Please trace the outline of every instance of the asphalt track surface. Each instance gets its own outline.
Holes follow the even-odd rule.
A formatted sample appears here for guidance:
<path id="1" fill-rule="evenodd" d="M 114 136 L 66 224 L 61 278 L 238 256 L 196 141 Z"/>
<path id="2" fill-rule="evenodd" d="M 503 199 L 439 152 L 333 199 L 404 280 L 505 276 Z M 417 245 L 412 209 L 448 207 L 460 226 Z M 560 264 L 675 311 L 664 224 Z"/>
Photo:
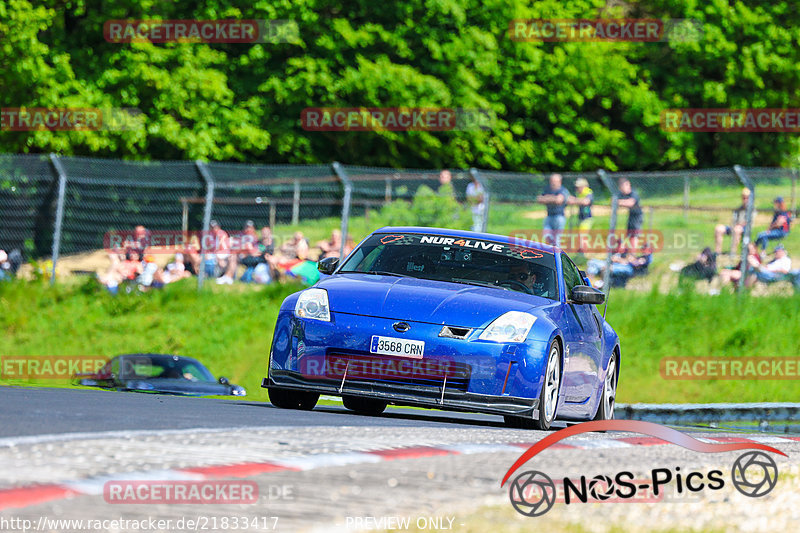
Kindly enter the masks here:
<path id="1" fill-rule="evenodd" d="M 381 417 L 366 417 L 355 415 L 343 407 L 331 406 L 318 406 L 312 411 L 296 411 L 277 409 L 266 401 L 266 391 L 257 391 L 261 401 L 253 399 L 229 400 L 90 390 L 0 387 L 0 438 L 49 434 L 76 433 L 103 431 L 254 427 L 304 427 L 311 426 L 334 427 L 344 426 L 393 427 L 439 427 L 443 424 L 462 426 L 502 427 L 502 417 L 496 416 L 427 410 L 391 408 Z"/>
<path id="2" fill-rule="evenodd" d="M 536 530 L 561 531 L 658 531 L 662 530 L 793 531 L 800 520 L 800 440 L 770 435 L 693 431 L 691 435 L 716 442 L 742 441 L 768 443 L 789 456 L 775 456 L 781 476 L 773 492 L 756 500 L 737 493 L 730 484 L 722 490 L 679 495 L 671 484 L 661 500 L 635 503 L 619 501 L 568 506 L 559 502 L 543 517 L 522 517 L 510 505 L 508 487 L 500 487 L 501 478 L 523 451 L 551 433 L 504 428 L 501 417 L 394 408 L 379 417 L 357 416 L 337 406 L 320 406 L 309 412 L 280 410 L 261 400 L 267 395 L 259 390 L 255 399 L 226 400 L 84 390 L 0 387 L 0 531 L 22 531 L 20 520 L 28 520 L 28 531 L 371 531 L 387 529 L 421 531 L 507 532 Z M 644 480 L 654 467 L 681 467 L 683 472 L 718 469 L 728 476 L 733 463 L 742 452 L 700 453 L 635 434 L 614 432 L 577 434 L 535 458 L 522 469 L 537 469 L 555 479 L 629 471 Z M 141 483 L 244 481 L 258 486 L 258 501 L 245 503 L 114 502 L 107 498 L 108 483 L 131 482 Z M 89 521 L 126 520 L 122 525 Z M 155 527 L 150 519 L 172 521 Z M 53 520 L 79 520 L 68 525 Z"/>

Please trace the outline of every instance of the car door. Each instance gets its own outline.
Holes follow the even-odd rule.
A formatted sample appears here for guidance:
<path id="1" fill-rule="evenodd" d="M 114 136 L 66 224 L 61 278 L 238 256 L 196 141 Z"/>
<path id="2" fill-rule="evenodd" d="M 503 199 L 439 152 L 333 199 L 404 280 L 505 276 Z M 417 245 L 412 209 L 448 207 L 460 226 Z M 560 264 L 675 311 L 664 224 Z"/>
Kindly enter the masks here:
<path id="1" fill-rule="evenodd" d="M 579 306 L 571 301 L 570 295 L 573 287 L 581 284 L 580 278 L 572 266 L 566 255 L 561 253 L 561 272 L 565 287 L 565 303 L 563 307 L 563 331 L 565 339 L 564 368 L 564 384 L 563 388 L 564 402 L 561 412 L 563 416 L 578 416 L 575 403 L 581 400 L 582 378 L 580 373 L 581 365 L 580 361 L 584 338 L 584 327 L 581 323 L 581 315 L 578 310 Z"/>
<path id="2" fill-rule="evenodd" d="M 562 268 L 566 289 L 567 316 L 574 318 L 568 322 L 574 328 L 575 346 L 570 350 L 569 361 L 566 366 L 569 373 L 570 389 L 565 401 L 577 406 L 586 404 L 596 388 L 600 355 L 600 331 L 593 306 L 589 304 L 581 304 L 573 302 L 570 298 L 572 287 L 585 284 L 578 269 L 567 255 L 562 252 L 561 257 Z"/>

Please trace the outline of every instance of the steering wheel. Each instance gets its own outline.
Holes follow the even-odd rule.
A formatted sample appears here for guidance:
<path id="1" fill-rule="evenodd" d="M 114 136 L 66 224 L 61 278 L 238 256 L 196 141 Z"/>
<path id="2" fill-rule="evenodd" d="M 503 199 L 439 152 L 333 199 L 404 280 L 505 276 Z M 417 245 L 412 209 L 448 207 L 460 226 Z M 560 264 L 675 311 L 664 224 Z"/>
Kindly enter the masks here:
<path id="1" fill-rule="evenodd" d="M 505 285 L 516 286 L 522 289 L 522 291 L 528 294 L 533 294 L 532 290 L 528 287 L 519 281 L 511 279 L 502 280 L 497 282 L 497 285 L 501 286 Z"/>

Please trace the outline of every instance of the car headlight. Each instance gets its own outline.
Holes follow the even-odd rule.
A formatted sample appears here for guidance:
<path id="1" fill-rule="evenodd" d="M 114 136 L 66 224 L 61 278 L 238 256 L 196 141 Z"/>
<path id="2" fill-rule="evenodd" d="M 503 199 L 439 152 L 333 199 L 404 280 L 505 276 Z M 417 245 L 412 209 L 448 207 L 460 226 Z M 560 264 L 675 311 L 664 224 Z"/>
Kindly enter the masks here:
<path id="1" fill-rule="evenodd" d="M 330 312 L 327 291 L 323 289 L 311 288 L 301 293 L 296 303 L 295 310 L 296 317 L 325 321 L 330 321 Z"/>
<path id="2" fill-rule="evenodd" d="M 232 395 L 237 396 L 246 396 L 246 391 L 247 390 L 242 387 L 237 385 L 233 385 L 231 391 Z"/>
<path id="3" fill-rule="evenodd" d="M 515 311 L 511 311 L 502 315 L 496 319 L 483 331 L 479 337 L 480 340 L 484 340 L 498 342 L 523 342 L 526 338 L 530 330 L 536 319 L 536 317 L 528 313 Z"/>

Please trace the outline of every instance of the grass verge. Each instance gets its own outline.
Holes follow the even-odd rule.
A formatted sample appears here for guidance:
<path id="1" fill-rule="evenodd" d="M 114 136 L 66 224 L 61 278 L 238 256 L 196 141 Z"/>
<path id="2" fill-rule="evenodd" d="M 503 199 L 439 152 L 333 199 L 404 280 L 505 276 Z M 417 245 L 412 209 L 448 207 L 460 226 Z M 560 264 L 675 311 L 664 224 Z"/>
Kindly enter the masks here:
<path id="1" fill-rule="evenodd" d="M 0 356 L 81 355 L 100 355 L 108 357 L 121 353 L 140 352 L 176 353 L 198 358 L 213 372 L 247 388 L 250 398 L 267 398 L 259 383 L 266 371 L 267 356 L 280 303 L 289 294 L 301 288 L 295 285 L 208 287 L 199 293 L 191 279 L 154 292 L 111 295 L 91 281 L 80 284 L 50 286 L 40 282 L 0 283 Z M 652 292 L 612 291 L 607 318 L 622 337 L 622 361 L 618 402 L 744 402 L 797 401 L 796 380 L 664 380 L 658 368 L 663 357 L 737 356 L 800 356 L 800 296 L 760 298 L 724 293 L 714 297 L 688 292 L 659 293 L 655 288 Z M 61 382 L 15 380 L 0 372 L 0 384 L 27 385 L 68 386 Z"/>

